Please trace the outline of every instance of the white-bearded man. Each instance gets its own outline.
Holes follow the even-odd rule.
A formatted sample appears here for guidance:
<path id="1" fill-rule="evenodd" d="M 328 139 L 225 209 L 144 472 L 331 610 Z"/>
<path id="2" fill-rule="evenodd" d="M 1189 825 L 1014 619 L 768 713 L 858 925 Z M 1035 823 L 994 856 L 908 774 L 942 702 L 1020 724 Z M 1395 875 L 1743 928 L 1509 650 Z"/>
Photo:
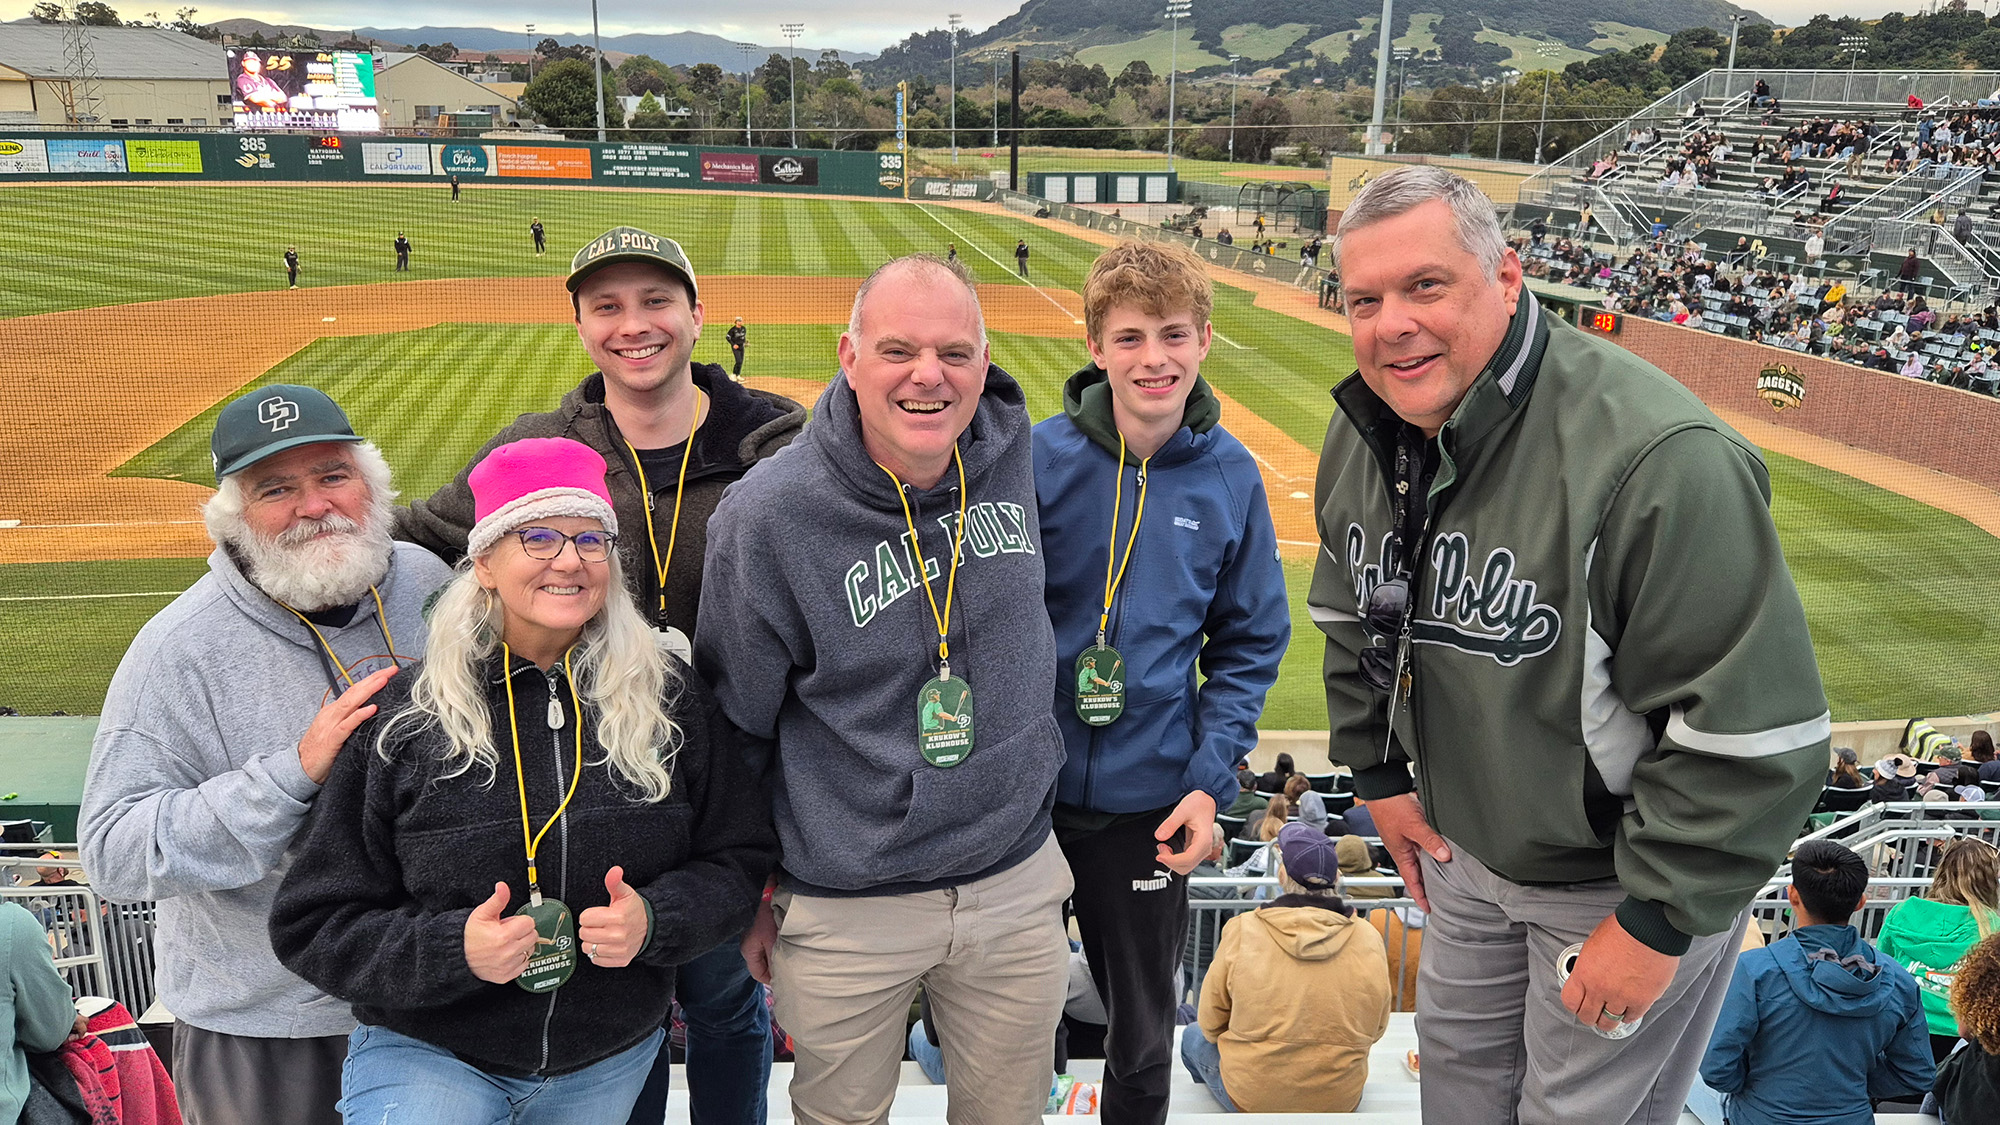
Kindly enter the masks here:
<path id="1" fill-rule="evenodd" d="M 421 608 L 450 573 L 431 553 L 390 540 L 391 471 L 378 450 L 355 435 L 344 413 L 322 391 L 278 384 L 248 394 L 223 408 L 211 442 L 219 489 L 202 512 L 215 548 L 206 574 L 141 629 L 112 679 L 92 752 L 79 823 L 82 854 L 97 891 L 110 899 L 158 902 L 158 995 L 175 1017 L 174 1074 L 186 1125 L 317 1125 L 338 1122 L 341 1065 L 354 1021 L 347 1005 L 284 970 L 273 954 L 266 928 L 270 905 L 289 863 L 290 846 L 348 733 L 376 710 L 368 701 L 404 660 L 422 656 L 426 638 Z"/>

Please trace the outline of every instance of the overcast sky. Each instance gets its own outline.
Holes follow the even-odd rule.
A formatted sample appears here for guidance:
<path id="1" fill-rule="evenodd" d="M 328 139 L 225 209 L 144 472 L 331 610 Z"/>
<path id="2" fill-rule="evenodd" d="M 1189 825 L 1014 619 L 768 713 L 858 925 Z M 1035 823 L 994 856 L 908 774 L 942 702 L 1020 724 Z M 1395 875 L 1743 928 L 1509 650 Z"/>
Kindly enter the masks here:
<path id="1" fill-rule="evenodd" d="M 934 7 L 901 0 L 840 0 L 836 3 L 803 3 L 798 0 L 731 0 L 710 20 L 699 19 L 694 4 L 673 10 L 632 0 L 600 0 L 599 16 L 604 33 L 698 31 L 770 45 L 781 44 L 780 23 L 796 21 L 806 25 L 800 46 L 811 49 L 831 47 L 852 51 L 878 51 L 912 33 L 944 25 L 947 12 L 961 13 L 969 30 L 981 30 L 1019 9 L 1022 0 L 938 0 Z M 157 9 L 167 19 L 180 4 L 195 3 L 203 23 L 239 16 L 334 29 L 357 27 L 474 26 L 513 29 L 533 21 L 538 35 L 575 36 L 590 32 L 590 13 L 587 3 L 550 4 L 547 0 L 437 0 L 415 5 L 395 0 L 253 0 L 241 5 L 214 0 L 109 0 L 128 20 Z M 1910 0 L 1753 0 L 1745 6 L 1783 24 L 1801 23 L 1820 12 L 1875 18 L 1891 10 L 1917 12 L 1928 5 Z M 0 0 L 0 19 L 25 17 L 33 0 Z M 1405 0 L 1412 5 L 1437 9 L 1436 0 Z M 2000 0 L 1982 0 L 1989 13 Z"/>

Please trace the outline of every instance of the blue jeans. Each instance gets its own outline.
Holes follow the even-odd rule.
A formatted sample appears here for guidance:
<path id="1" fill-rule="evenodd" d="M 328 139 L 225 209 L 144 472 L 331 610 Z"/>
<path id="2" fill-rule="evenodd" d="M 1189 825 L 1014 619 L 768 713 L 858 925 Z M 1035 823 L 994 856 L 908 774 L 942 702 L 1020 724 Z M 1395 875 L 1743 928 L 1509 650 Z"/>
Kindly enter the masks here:
<path id="1" fill-rule="evenodd" d="M 337 1107 L 349 1125 L 620 1125 L 627 1117 L 665 1034 L 659 1029 L 635 1046 L 580 1071 L 549 1078 L 516 1079 L 489 1074 L 457 1058 L 451 1052 L 382 1027 L 363 1024 L 352 1033 L 342 1075 L 342 1097 Z"/>
<path id="2" fill-rule="evenodd" d="M 1183 1029 L 1180 1048 L 1181 1058 L 1189 1073 L 1196 1080 L 1204 1083 L 1223 1111 L 1233 1113 L 1238 1112 L 1225 1090 L 1221 1073 L 1219 1046 L 1204 1036 L 1201 1027 L 1197 1023 L 1188 1025 Z"/>
<path id="3" fill-rule="evenodd" d="M 941 1047 L 930 1043 L 924 1022 L 920 1019 L 913 1024 L 909 1033 L 908 1046 L 911 1059 L 917 1063 L 924 1074 L 934 1085 L 946 1085 L 946 1077 L 943 1053 Z"/>
<path id="4" fill-rule="evenodd" d="M 729 940 L 678 968 L 676 994 L 687 1028 L 687 1076 L 691 1125 L 766 1125 L 772 1061 L 771 1019 L 762 987 L 749 974 L 737 941 Z M 630 1115 L 629 1125 L 659 1125 L 665 1118 L 671 1049 L 663 1039 L 650 1076 Z"/>
<path id="5" fill-rule="evenodd" d="M 1710 1087 L 1697 1076 L 1686 1099 L 1685 1107 L 1705 1125 L 1725 1125 L 1724 1096 Z"/>

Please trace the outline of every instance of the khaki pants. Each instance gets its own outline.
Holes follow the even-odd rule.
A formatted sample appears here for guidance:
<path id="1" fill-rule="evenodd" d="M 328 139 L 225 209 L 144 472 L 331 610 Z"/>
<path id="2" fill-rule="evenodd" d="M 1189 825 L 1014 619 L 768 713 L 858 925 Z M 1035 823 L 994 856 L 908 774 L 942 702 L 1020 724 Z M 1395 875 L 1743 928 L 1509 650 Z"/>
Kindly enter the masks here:
<path id="1" fill-rule="evenodd" d="M 790 1091 L 795 1121 L 812 1125 L 870 1125 L 887 1121 L 903 1056 L 908 1012 L 920 982 L 930 996 L 949 1079 L 948 1121 L 955 1125 L 1023 1125 L 1040 1121 L 1051 1085 L 1054 1037 L 1066 995 L 1069 951 L 1060 908 L 1073 887 L 1068 867 L 1053 838 L 1012 870 L 954 888 L 901 895 L 840 898 L 797 895 L 781 890 L 773 898 L 780 932 L 771 961 L 776 1017 L 794 1039 L 796 1064 Z"/>

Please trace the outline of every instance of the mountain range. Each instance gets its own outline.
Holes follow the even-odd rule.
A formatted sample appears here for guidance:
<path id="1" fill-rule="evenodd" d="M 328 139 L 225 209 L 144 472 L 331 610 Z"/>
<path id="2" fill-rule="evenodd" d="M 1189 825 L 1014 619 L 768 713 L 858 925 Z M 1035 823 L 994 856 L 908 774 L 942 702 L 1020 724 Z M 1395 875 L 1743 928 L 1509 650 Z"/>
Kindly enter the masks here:
<path id="1" fill-rule="evenodd" d="M 227 34 L 246 38 L 256 32 L 270 38 L 304 34 L 313 35 L 328 43 L 351 36 L 389 46 L 450 43 L 465 51 L 522 51 L 551 36 L 566 44 L 588 41 L 588 36 L 536 33 L 532 38 L 523 30 L 505 30 L 483 27 L 428 26 L 405 28 L 316 29 L 300 25 L 274 24 L 252 18 L 217 20 L 212 26 Z M 696 31 L 665 34 L 638 33 L 604 36 L 601 44 L 609 59 L 643 53 L 670 65 L 716 64 L 726 71 L 742 70 L 744 53 L 733 40 Z M 771 54 L 786 54 L 785 46 L 756 46 L 752 50 L 752 59 L 759 64 Z M 810 62 L 818 60 L 822 50 L 802 44 L 793 50 L 797 57 Z M 873 59 L 871 54 L 841 51 L 840 58 L 851 64 Z"/>

